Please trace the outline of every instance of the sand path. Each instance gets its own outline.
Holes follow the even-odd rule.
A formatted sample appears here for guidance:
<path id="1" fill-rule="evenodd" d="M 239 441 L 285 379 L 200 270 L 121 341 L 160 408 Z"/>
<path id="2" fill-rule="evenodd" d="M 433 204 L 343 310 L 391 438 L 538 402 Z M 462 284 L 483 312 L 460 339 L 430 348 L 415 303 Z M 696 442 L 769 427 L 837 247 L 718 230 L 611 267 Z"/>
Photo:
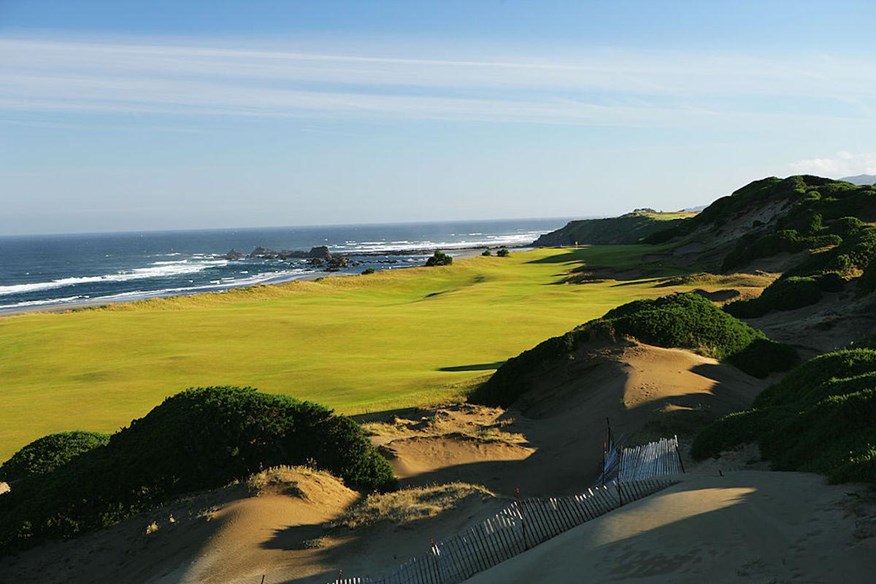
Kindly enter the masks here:
<path id="1" fill-rule="evenodd" d="M 852 584 L 873 582 L 876 571 L 876 536 L 860 529 L 859 503 L 863 488 L 825 485 L 823 478 L 813 474 L 754 471 L 737 471 L 718 476 L 697 476 L 656 495 L 634 503 L 570 531 L 469 580 L 473 584 L 525 582 L 634 582 L 638 584 L 664 583 L 841 582 Z"/>

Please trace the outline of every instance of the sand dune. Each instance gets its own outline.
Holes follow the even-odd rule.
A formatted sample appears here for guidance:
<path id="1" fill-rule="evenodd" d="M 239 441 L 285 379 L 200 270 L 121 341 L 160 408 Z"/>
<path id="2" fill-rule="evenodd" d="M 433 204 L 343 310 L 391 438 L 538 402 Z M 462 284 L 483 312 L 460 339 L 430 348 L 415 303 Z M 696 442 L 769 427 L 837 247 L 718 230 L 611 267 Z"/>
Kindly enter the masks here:
<path id="1" fill-rule="evenodd" d="M 550 495 L 575 493 L 591 485 L 599 474 L 607 417 L 616 436 L 633 435 L 666 412 L 689 409 L 715 416 L 747 407 L 770 380 L 758 380 L 733 367 L 685 350 L 660 348 L 636 343 L 621 345 L 583 348 L 571 363 L 546 372 L 537 388 L 522 398 L 520 408 L 506 411 L 468 406 L 417 412 L 409 419 L 396 419 L 390 435 L 378 435 L 373 439 L 394 457 L 390 460 L 404 484 L 416 485 L 460 481 L 482 484 L 497 493 L 512 496 L 518 488 L 526 495 Z M 517 442 L 505 443 L 491 439 L 477 440 L 478 434 L 493 432 L 515 437 Z M 426 427 L 421 420 L 434 418 L 436 422 Z"/>

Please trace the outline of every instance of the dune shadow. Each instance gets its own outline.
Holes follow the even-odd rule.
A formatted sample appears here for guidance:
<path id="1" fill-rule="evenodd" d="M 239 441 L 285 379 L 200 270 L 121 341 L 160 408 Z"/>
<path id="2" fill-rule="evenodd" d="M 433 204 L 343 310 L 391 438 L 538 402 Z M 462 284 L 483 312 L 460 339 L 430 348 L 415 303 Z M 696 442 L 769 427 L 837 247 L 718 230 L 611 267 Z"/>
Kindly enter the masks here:
<path id="1" fill-rule="evenodd" d="M 273 536 L 268 540 L 261 543 L 261 547 L 265 549 L 274 549 L 287 551 L 312 549 L 317 546 L 317 540 L 326 534 L 326 528 L 321 524 L 306 524 L 302 525 L 296 525 L 274 530 Z"/>
<path id="2" fill-rule="evenodd" d="M 455 366 L 443 367 L 436 369 L 437 371 L 448 372 L 482 371 L 485 370 L 495 370 L 502 366 L 506 361 L 503 360 L 491 363 L 483 363 Z"/>
<path id="3" fill-rule="evenodd" d="M 532 264 L 550 264 L 576 262 L 583 262 L 586 258 L 588 250 L 589 249 L 584 248 L 567 251 L 559 254 L 531 260 L 525 263 Z"/>

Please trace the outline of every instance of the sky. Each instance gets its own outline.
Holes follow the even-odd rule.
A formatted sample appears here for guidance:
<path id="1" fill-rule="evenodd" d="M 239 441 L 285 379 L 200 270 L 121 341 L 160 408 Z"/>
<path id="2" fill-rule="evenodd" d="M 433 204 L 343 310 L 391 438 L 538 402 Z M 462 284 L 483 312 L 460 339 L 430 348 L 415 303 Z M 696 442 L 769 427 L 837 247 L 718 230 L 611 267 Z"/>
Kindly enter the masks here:
<path id="1" fill-rule="evenodd" d="M 673 210 L 706 204 L 758 178 L 805 173 L 834 177 L 876 173 L 876 39 L 876 1 L 592 1 L 478 0 L 402 1 L 0 0 L 0 235 L 547 217 L 611 216 L 642 207 Z"/>

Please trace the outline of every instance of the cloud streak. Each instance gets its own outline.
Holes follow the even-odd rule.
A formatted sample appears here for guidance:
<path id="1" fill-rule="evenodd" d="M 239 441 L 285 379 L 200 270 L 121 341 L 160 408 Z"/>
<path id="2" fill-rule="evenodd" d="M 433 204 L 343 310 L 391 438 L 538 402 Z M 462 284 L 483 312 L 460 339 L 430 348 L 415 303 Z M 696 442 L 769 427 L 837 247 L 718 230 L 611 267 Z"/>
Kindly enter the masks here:
<path id="1" fill-rule="evenodd" d="M 9 112 L 46 112 L 300 118 L 343 118 L 389 120 L 440 120 L 646 127 L 724 127 L 773 122 L 810 124 L 828 118 L 844 123 L 867 117 L 876 98 L 876 71 L 862 62 L 816 57 L 801 59 L 759 59 L 742 55 L 696 55 L 595 50 L 557 56 L 521 48 L 489 51 L 498 58 L 479 57 L 485 52 L 463 47 L 450 51 L 415 45 L 377 49 L 353 48 L 340 55 L 314 49 L 268 50 L 235 46 L 198 46 L 152 42 L 83 42 L 16 38 L 0 40 L 0 109 Z M 793 112 L 783 111 L 782 100 L 792 97 L 801 105 Z"/>
<path id="2" fill-rule="evenodd" d="M 845 151 L 841 151 L 829 157 L 802 160 L 789 164 L 791 171 L 796 174 L 810 174 L 838 178 L 862 174 L 876 174 L 876 153 L 853 153 Z"/>

